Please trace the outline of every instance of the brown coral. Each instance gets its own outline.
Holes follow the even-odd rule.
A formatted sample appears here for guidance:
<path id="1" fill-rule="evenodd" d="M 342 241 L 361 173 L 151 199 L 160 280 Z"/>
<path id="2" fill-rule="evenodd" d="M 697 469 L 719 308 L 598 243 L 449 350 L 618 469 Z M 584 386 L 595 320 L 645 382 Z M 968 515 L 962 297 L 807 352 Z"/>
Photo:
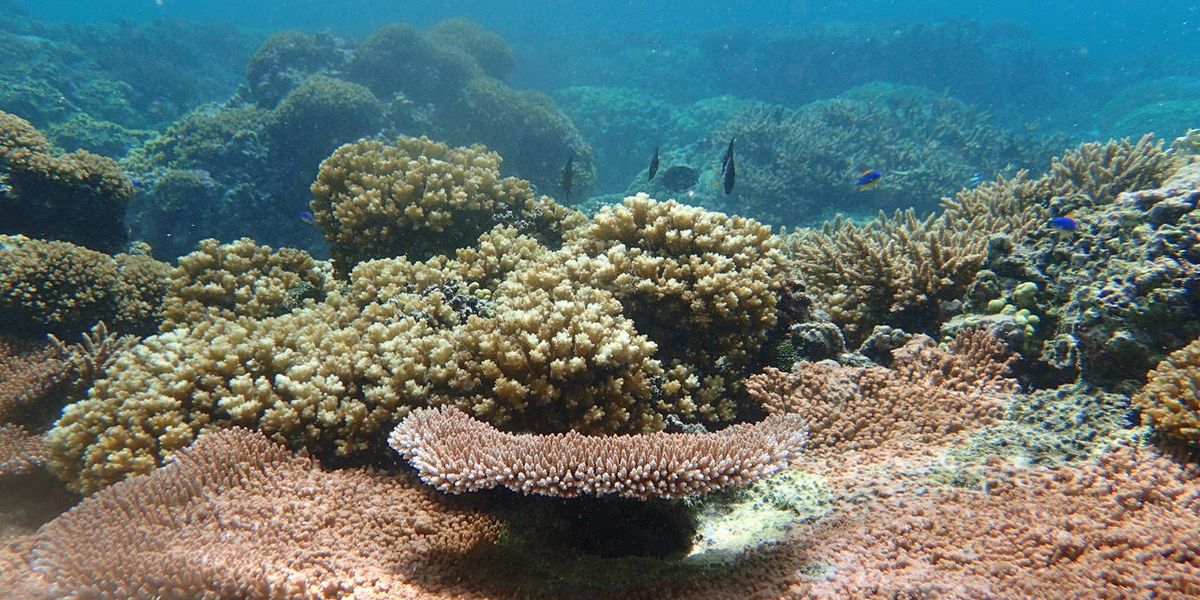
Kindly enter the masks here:
<path id="1" fill-rule="evenodd" d="M 232 319 L 242 316 L 261 318 L 282 314 L 297 307 L 305 297 L 323 298 L 327 272 L 303 250 L 284 248 L 274 251 L 271 247 L 259 245 L 249 238 L 242 238 L 224 245 L 213 239 L 202 240 L 195 251 L 179 259 L 179 264 L 172 274 L 170 288 L 162 307 L 164 329 L 199 320 L 209 315 Z"/>
<path id="2" fill-rule="evenodd" d="M 0 331 L 36 336 L 49 332 L 72 338 L 102 320 L 120 332 L 143 332 L 157 328 L 161 301 L 166 289 L 169 266 L 145 256 L 121 254 L 114 257 L 66 242 L 33 240 L 20 236 L 0 236 Z"/>
<path id="3" fill-rule="evenodd" d="M 1134 143 L 1127 139 L 1082 144 L 1078 149 L 1067 152 L 1052 161 L 1049 177 L 1050 186 L 1061 195 L 1076 195 L 1084 205 L 1091 206 L 1112 203 L 1120 192 L 1156 188 L 1187 161 L 1178 154 L 1163 150 L 1163 141 L 1155 138 L 1153 134 L 1146 134 Z"/>
<path id="4" fill-rule="evenodd" d="M 4 172 L 10 198 L 0 204 L 0 231 L 68 241 L 110 252 L 117 250 L 126 241 L 123 223 L 125 208 L 136 192 L 131 179 L 122 173 L 115 161 L 82 150 L 60 155 L 29 122 L 0 110 L 0 172 Z"/>
<path id="5" fill-rule="evenodd" d="M 312 187 L 313 199 L 311 205 L 317 223 L 332 246 L 334 264 L 340 272 L 346 273 L 358 262 L 374 258 L 406 256 L 414 261 L 451 252 L 474 242 L 478 236 L 498 224 L 508 224 L 545 239 L 558 239 L 567 225 L 578 222 L 565 209 L 546 197 L 536 197 L 528 181 L 500 177 L 500 156 L 480 146 L 454 148 L 423 138 L 399 138 L 393 146 L 369 139 L 341 147 L 325 160 Z"/>
<path id="6" fill-rule="evenodd" d="M 770 414 L 797 413 L 809 420 L 810 451 L 834 453 L 875 448 L 893 440 L 913 440 L 929 443 L 960 431 L 981 428 L 995 421 L 1003 406 L 1006 394 L 1015 390 L 1015 381 L 1004 376 L 1009 361 L 998 342 L 980 331 L 961 334 L 949 351 L 938 348 L 928 337 L 917 338 L 894 352 L 895 369 L 848 367 L 830 363 L 799 363 L 796 372 L 784 373 L 770 367 L 747 380 L 747 390 Z"/>
<path id="7" fill-rule="evenodd" d="M 453 408 L 415 410 L 391 433 L 388 443 L 415 466 L 425 482 L 444 492 L 459 493 L 502 486 L 526 494 L 567 497 L 614 494 L 637 499 L 682 497 L 751 483 L 786 468 L 801 451 L 805 440 L 803 420 L 795 416 L 775 416 L 755 425 L 742 424 L 709 434 L 661 433 L 590 438 L 574 432 L 548 435 L 506 434 Z"/>
<path id="8" fill-rule="evenodd" d="M 485 516 L 448 507 L 444 501 L 401 478 L 365 470 L 323 471 L 309 458 L 294 457 L 259 434 L 236 428 L 201 438 L 171 464 L 148 476 L 120 483 L 89 498 L 39 531 L 33 553 L 33 567 L 47 579 L 58 596 L 103 597 L 167 597 L 308 598 L 325 597 L 386 598 L 436 596 L 440 590 L 434 575 L 418 575 L 416 567 L 436 572 L 431 566 L 495 538 L 497 523 Z"/>
<path id="9" fill-rule="evenodd" d="M 56 348 L 47 344 L 32 344 L 0 336 L 0 423 L 23 422 L 43 411 L 53 395 L 60 391 L 65 381 L 70 377 L 71 367 L 65 356 Z"/>
<path id="10" fill-rule="evenodd" d="M 31 433 L 19 427 L 4 424 L 0 424 L 0 477 L 27 473 L 42 466 L 46 459 L 46 450 L 40 436 Z"/>
<path id="11" fill-rule="evenodd" d="M 1156 428 L 1169 436 L 1195 444 L 1200 444 L 1200 339 L 1170 354 L 1148 374 L 1146 385 L 1133 398 L 1133 402 L 1141 411 L 1143 422 Z"/>

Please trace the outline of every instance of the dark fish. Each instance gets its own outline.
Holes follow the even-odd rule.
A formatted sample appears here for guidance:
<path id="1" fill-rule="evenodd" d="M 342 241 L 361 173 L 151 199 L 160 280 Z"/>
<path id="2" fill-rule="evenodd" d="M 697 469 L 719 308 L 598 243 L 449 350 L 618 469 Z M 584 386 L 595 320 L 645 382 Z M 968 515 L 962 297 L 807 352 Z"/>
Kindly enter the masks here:
<path id="1" fill-rule="evenodd" d="M 724 153 L 721 160 L 721 171 L 724 175 L 727 166 L 731 163 L 734 153 L 734 138 L 731 138 L 727 148 Z"/>
<path id="2" fill-rule="evenodd" d="M 1069 215 L 1061 216 L 1050 219 L 1048 223 L 1052 226 L 1067 231 L 1076 231 L 1078 227 L 1077 221 Z"/>
<path id="3" fill-rule="evenodd" d="M 310 212 L 306 210 L 300 210 L 297 214 L 300 219 L 306 223 L 312 225 L 316 224 L 316 220 L 314 215 Z"/>
<path id="4" fill-rule="evenodd" d="M 144 183 L 140 180 L 137 178 L 131 178 L 130 181 L 134 188 L 139 188 L 139 189 L 144 187 Z"/>
<path id="5" fill-rule="evenodd" d="M 731 193 L 735 182 L 736 170 L 734 158 L 732 151 L 732 141 L 723 166 L 723 185 L 726 196 Z"/>
<path id="6" fill-rule="evenodd" d="M 869 189 L 879 184 L 883 175 L 879 170 L 869 170 L 862 172 L 856 182 L 856 185 L 859 190 L 864 190 Z"/>
<path id="7" fill-rule="evenodd" d="M 658 170 L 660 161 L 659 156 L 659 147 L 656 146 L 652 157 L 649 164 L 648 180 L 652 180 L 655 176 Z"/>
<path id="8" fill-rule="evenodd" d="M 572 152 L 561 172 L 561 187 L 566 200 L 571 200 L 571 196 L 573 183 L 573 168 L 574 152 Z"/>

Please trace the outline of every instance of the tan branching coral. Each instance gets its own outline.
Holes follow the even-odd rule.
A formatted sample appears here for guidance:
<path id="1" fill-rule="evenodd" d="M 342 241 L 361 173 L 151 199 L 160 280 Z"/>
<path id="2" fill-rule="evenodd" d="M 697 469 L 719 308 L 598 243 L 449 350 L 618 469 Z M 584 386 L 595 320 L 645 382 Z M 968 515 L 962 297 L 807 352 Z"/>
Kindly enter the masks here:
<path id="1" fill-rule="evenodd" d="M 0 204 L 0 231 L 69 241 L 107 251 L 115 251 L 125 239 L 122 223 L 126 206 L 136 193 L 131 179 L 122 173 L 115 161 L 82 150 L 66 154 L 60 153 L 29 122 L 0 110 L 0 172 L 4 172 L 10 198 Z"/>
<path id="2" fill-rule="evenodd" d="M 1200 444 L 1200 339 L 1170 354 L 1149 373 L 1146 384 L 1133 398 L 1133 402 L 1141 411 L 1143 422 L 1154 427 L 1169 436 L 1194 444 Z"/>
<path id="3" fill-rule="evenodd" d="M 448 254 L 475 241 L 478 236 L 499 223 L 517 227 L 524 233 L 558 239 L 571 212 L 546 197 L 536 197 L 528 181 L 500 177 L 500 157 L 480 146 L 454 148 L 423 138 L 399 138 L 393 146 L 369 139 L 341 147 L 325 160 L 312 187 L 312 211 L 327 240 L 331 242 L 335 266 L 341 272 L 347 272 L 357 263 L 367 259 L 404 256 L 417 261 L 438 254 Z"/>
<path id="4" fill-rule="evenodd" d="M 802 451 L 805 438 L 804 420 L 795 415 L 770 417 L 761 423 L 736 425 L 711 434 L 663 433 L 601 437 L 587 437 L 574 432 L 548 435 L 506 434 L 453 408 L 415 410 L 391 433 L 388 443 L 415 466 L 425 482 L 444 492 L 459 493 L 502 486 L 526 494 L 567 497 L 610 494 L 639 499 L 689 496 L 751 483 L 786 468 Z"/>
<path id="5" fill-rule="evenodd" d="M 449 507 L 433 493 L 422 490 L 406 479 L 366 470 L 322 471 L 312 459 L 295 457 L 257 433 L 234 428 L 201 438 L 171 464 L 147 476 L 124 482 L 92 496 L 39 530 L 33 551 L 33 567 L 45 577 L 58 597 L 314 598 L 323 597 L 384 598 L 436 596 L 441 591 L 435 577 L 416 574 L 496 537 L 498 526 L 490 517 Z"/>
<path id="6" fill-rule="evenodd" d="M 788 265 L 782 246 L 765 224 L 670 201 L 658 202 L 641 193 L 619 204 L 602 209 L 564 252 L 565 277 L 610 291 L 622 304 L 625 313 L 658 347 L 670 380 L 664 395 L 664 410 L 685 418 L 719 422 L 734 419 L 736 386 L 775 323 L 776 298 Z"/>
<path id="7" fill-rule="evenodd" d="M 65 242 L 33 240 L 20 236 L 0 236 L 0 329 L 28 335 L 52 332 L 62 336 L 72 336 L 85 330 L 101 320 L 108 322 L 117 330 L 135 332 L 151 330 L 156 327 L 170 267 L 146 256 L 121 254 L 114 257 Z"/>
<path id="8" fill-rule="evenodd" d="M 324 293 L 327 271 L 305 251 L 288 248 L 273 251 L 271 247 L 259 245 L 249 238 L 242 238 L 229 244 L 221 244 L 213 238 L 201 241 L 196 251 L 180 258 L 178 266 L 172 274 L 169 292 L 163 302 L 163 328 L 167 329 L 198 320 L 208 315 L 232 319 L 241 316 L 260 318 L 282 314 L 297 307 L 305 297 L 322 298 Z"/>
<path id="9" fill-rule="evenodd" d="M 102 375 L 103 371 L 113 363 L 119 355 L 133 347 L 140 340 L 134 335 L 116 335 L 109 332 L 104 322 L 100 321 L 88 332 L 81 335 L 82 341 L 74 344 L 68 344 L 53 335 L 49 336 L 59 355 L 64 358 L 70 370 L 74 389 L 82 392 L 93 381 Z"/>
<path id="10" fill-rule="evenodd" d="M 1106 143 L 1084 143 L 1076 150 L 1067 152 L 1052 162 L 1049 178 L 1051 187 L 1060 194 L 1078 194 L 1082 196 L 1082 204 L 1090 206 L 1112 203 L 1120 192 L 1156 188 L 1186 162 L 1180 154 L 1163 150 L 1163 140 L 1158 140 L 1151 134 L 1147 134 L 1134 143 L 1128 139 L 1112 140 Z"/>
<path id="11" fill-rule="evenodd" d="M 942 313 L 941 303 L 961 297 L 986 256 L 987 237 L 981 231 L 938 216 L 918 218 L 912 210 L 890 216 L 882 215 L 866 225 L 858 225 L 840 216 L 819 230 L 799 230 L 790 236 L 790 250 L 800 274 L 818 307 L 827 312 L 835 322 L 842 326 L 850 342 L 861 342 L 875 325 L 883 323 L 904 327 Z"/>
<path id="12" fill-rule="evenodd" d="M 841 452 L 873 448 L 895 439 L 932 440 L 963 430 L 982 428 L 998 419 L 1008 394 L 1016 389 L 1016 382 L 1004 375 L 1010 361 L 1000 343 L 981 332 L 962 333 L 949 350 L 942 349 L 927 338 L 917 338 L 894 352 L 895 369 L 848 367 L 835 364 L 802 362 L 794 373 L 786 373 L 770 368 L 748 380 L 746 386 L 751 395 L 771 414 L 797 413 L 809 420 L 810 448 L 813 452 Z"/>

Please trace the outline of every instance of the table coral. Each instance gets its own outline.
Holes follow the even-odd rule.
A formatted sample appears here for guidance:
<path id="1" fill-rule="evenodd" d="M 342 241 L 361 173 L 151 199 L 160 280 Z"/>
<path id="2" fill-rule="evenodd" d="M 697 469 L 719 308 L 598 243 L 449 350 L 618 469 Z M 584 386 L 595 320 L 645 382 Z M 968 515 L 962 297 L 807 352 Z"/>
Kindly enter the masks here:
<path id="1" fill-rule="evenodd" d="M 462 493 L 502 486 L 526 494 L 566 497 L 610 494 L 637 499 L 685 497 L 748 484 L 784 470 L 803 449 L 805 437 L 804 419 L 796 415 L 773 416 L 760 423 L 735 425 L 712 434 L 659 433 L 617 436 L 584 436 L 574 432 L 546 435 L 506 434 L 455 409 L 419 409 L 410 414 L 389 436 L 389 444 L 416 467 L 423 480 L 443 492 Z"/>
<path id="2" fill-rule="evenodd" d="M 435 575 L 457 555 L 494 540 L 499 531 L 494 518 L 454 507 L 404 477 L 363 470 L 323 471 L 312 459 L 293 456 L 261 435 L 241 428 L 204 436 L 166 468 L 98 493 L 40 529 L 29 557 L 32 568 L 43 576 L 55 596 L 308 598 L 352 595 L 356 598 L 439 597 L 437 592 L 457 590 L 452 578 L 442 581 Z"/>
<path id="3" fill-rule="evenodd" d="M 126 241 L 123 223 L 126 206 L 136 193 L 132 181 L 112 160 L 84 151 L 61 154 L 29 122 L 0 110 L 0 171 L 4 176 L 8 199 L 0 205 L 0 219 L 5 233 L 21 233 L 36 237 L 65 240 L 109 252 L 119 249 Z"/>

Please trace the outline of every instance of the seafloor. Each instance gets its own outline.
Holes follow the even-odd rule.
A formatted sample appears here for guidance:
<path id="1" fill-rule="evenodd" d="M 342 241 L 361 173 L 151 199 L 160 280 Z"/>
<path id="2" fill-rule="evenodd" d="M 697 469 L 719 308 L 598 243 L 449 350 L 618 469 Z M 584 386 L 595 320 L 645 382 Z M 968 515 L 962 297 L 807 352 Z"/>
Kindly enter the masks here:
<path id="1" fill-rule="evenodd" d="M 0 19 L 5 83 L 0 102 L 0 598 L 1179 598 L 1200 596 L 1200 133 L 1186 128 L 1101 142 L 1002 126 L 974 105 L 934 91 L 936 81 L 850 82 L 826 99 L 724 95 L 685 100 L 612 86 L 573 87 L 549 96 L 505 84 L 517 57 L 503 38 L 461 18 L 422 29 L 397 22 L 360 41 L 288 30 L 265 37 L 160 23 L 129 31 L 51 26 L 9 15 Z M 896 30 L 895 44 L 960 47 L 975 25 Z M 828 29 L 820 39 L 877 51 L 849 30 Z M 182 78 L 170 62 L 206 53 L 206 66 Z M 1167 121 L 1135 101 L 1122 124 Z M 135 74 L 157 73 L 151 97 L 128 84 Z M 864 165 L 883 174 L 875 187 L 854 185 Z M 217 55 L 203 38 L 220 35 L 230 55 Z M 156 44 L 165 51 L 135 58 L 132 47 Z M 826 47 L 799 33 L 789 48 Z"/>

